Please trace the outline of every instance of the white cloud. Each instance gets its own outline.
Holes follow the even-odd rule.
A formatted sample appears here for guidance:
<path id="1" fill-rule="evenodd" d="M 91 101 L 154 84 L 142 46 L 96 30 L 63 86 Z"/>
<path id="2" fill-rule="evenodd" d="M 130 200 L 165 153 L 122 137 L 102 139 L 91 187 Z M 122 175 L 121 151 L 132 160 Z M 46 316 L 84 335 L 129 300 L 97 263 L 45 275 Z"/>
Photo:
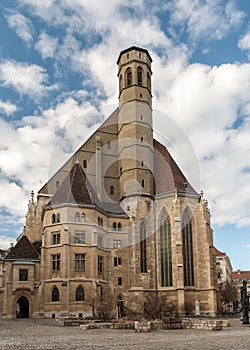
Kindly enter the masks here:
<path id="1" fill-rule="evenodd" d="M 38 191 L 53 173 L 59 168 L 80 145 L 83 140 L 89 133 L 95 129 L 100 120 L 99 114 L 88 102 L 80 104 L 72 98 L 68 98 L 56 107 L 43 111 L 42 115 L 26 117 L 20 121 L 20 126 L 16 128 L 5 121 L 0 120 L 1 139 L 0 140 L 0 167 L 1 171 L 0 182 L 0 190 L 1 194 L 0 203 L 0 207 L 4 208 L 9 212 L 13 214 L 24 215 L 27 207 L 27 199 L 31 190 Z"/>
<path id="2" fill-rule="evenodd" d="M 250 64 L 226 64 L 216 67 L 201 64 L 185 65 L 175 61 L 166 65 L 158 58 L 154 56 L 154 83 L 155 91 L 152 95 L 157 96 L 154 100 L 155 106 L 171 116 L 176 123 L 182 125 L 192 144 L 200 163 L 202 188 L 210 202 L 215 223 L 221 225 L 227 223 L 234 224 L 239 227 L 249 224 L 250 210 L 250 180 L 250 161 L 249 157 L 250 149 L 250 96 L 248 92 L 250 88 Z M 182 147 L 182 159 L 188 173 L 192 173 L 189 162 L 190 157 L 185 147 Z M 155 126 L 157 130 L 166 130 L 165 125 L 166 120 L 162 118 Z M 180 141 L 174 135 L 170 135 L 175 147 L 180 147 Z"/>
<path id="3" fill-rule="evenodd" d="M 48 80 L 48 75 L 45 69 L 37 65 L 20 62 L 17 62 L 13 60 L 6 60 L 0 64 L 0 80 L 2 81 L 2 85 L 7 87 L 11 87 L 15 90 L 21 95 L 27 95 L 32 98 L 38 99 L 45 95 L 49 91 L 58 87 L 56 85 L 52 86 L 47 86 Z"/>
<path id="4" fill-rule="evenodd" d="M 39 37 L 39 41 L 36 43 L 35 47 L 40 53 L 43 59 L 51 58 L 54 57 L 55 52 L 57 47 L 58 39 L 49 35 L 48 35 L 44 32 L 42 32 Z"/>
<path id="5" fill-rule="evenodd" d="M 250 32 L 247 33 L 243 36 L 242 36 L 238 42 L 238 46 L 240 49 L 248 51 L 248 58 L 250 61 Z"/>
<path id="6" fill-rule="evenodd" d="M 8 101 L 4 101 L 6 102 L 0 100 L 0 113 L 3 113 L 7 115 L 8 116 L 12 114 L 17 111 L 17 109 L 16 105 L 13 104 Z"/>
<path id="7" fill-rule="evenodd" d="M 213 39 L 221 39 L 227 35 L 231 31 L 238 27 L 242 22 L 244 18 L 244 13 L 236 9 L 234 1 L 230 1 L 225 5 L 218 0 L 208 1 L 196 0 L 198 1 L 188 0 L 173 0 L 170 4 L 166 5 L 172 13 L 171 22 L 181 26 L 185 25 L 191 41 L 195 41 L 201 39 L 203 40 L 208 38 Z"/>
<path id="8" fill-rule="evenodd" d="M 32 40 L 32 24 L 30 20 L 22 15 L 23 14 L 19 13 L 10 12 L 11 14 L 6 16 L 7 21 L 10 28 L 14 30 L 19 37 L 29 45 L 31 45 L 30 44 Z"/>

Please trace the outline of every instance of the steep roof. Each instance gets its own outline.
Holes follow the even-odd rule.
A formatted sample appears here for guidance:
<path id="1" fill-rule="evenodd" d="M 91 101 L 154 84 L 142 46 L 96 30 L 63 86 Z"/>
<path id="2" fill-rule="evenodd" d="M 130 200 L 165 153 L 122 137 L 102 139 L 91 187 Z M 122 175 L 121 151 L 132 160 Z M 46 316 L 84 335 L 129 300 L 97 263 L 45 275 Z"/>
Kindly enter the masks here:
<path id="1" fill-rule="evenodd" d="M 38 259 L 39 257 L 39 253 L 30 241 L 27 236 L 23 235 L 17 242 L 15 246 L 12 248 L 10 250 L 5 258 L 6 259 Z"/>
<path id="2" fill-rule="evenodd" d="M 184 175 L 168 151 L 166 147 L 154 139 L 153 143 L 154 147 L 154 171 L 155 189 L 154 193 L 157 194 L 176 190 L 191 193 L 198 194 L 193 188 Z"/>
<path id="3" fill-rule="evenodd" d="M 86 175 L 78 161 L 76 162 L 56 192 L 47 206 L 48 207 L 61 204 L 74 204 L 89 205 L 93 205 L 94 203 L 91 197 L 91 194 L 88 188 L 86 179 Z"/>

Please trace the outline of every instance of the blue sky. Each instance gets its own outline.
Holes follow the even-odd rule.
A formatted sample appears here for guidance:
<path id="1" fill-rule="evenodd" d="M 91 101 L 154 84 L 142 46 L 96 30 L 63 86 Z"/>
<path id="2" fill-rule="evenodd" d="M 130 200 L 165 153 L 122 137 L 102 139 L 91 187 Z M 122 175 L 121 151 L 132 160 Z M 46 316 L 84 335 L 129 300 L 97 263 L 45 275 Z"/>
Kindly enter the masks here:
<path id="1" fill-rule="evenodd" d="M 0 248 L 8 247 L 20 233 L 23 225 L 31 190 L 38 191 L 48 178 L 72 153 L 117 105 L 118 90 L 116 61 L 121 50 L 133 45 L 148 49 L 153 59 L 153 105 L 155 114 L 162 115 L 155 122 L 156 135 L 165 136 L 171 152 L 198 191 L 203 190 L 211 211 L 215 246 L 228 254 L 234 269 L 250 270 L 249 252 L 250 248 L 250 84 L 250 2 L 246 0 L 237 1 L 213 0 L 136 1 L 124 0 L 40 0 L 2 0 L 0 6 L 0 189 Z M 166 121 L 170 118 L 178 126 L 179 134 L 167 134 Z"/>

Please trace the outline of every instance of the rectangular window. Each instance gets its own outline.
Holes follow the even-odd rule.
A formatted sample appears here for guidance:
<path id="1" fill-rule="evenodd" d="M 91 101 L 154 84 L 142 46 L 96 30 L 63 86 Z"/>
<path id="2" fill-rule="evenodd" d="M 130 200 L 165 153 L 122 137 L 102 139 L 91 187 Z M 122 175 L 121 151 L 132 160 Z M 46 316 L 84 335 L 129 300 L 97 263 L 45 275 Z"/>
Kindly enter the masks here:
<path id="1" fill-rule="evenodd" d="M 55 245 L 60 244 L 60 233 L 54 233 L 52 236 L 52 244 Z"/>
<path id="2" fill-rule="evenodd" d="M 122 258 L 120 257 L 114 257 L 114 266 L 121 266 L 122 264 Z"/>
<path id="3" fill-rule="evenodd" d="M 102 248 L 103 246 L 103 240 L 102 236 L 98 235 L 98 247 Z"/>
<path id="4" fill-rule="evenodd" d="M 103 257 L 102 256 L 98 256 L 98 273 L 103 273 Z"/>
<path id="5" fill-rule="evenodd" d="M 57 255 L 52 255 L 52 271 L 59 271 L 60 269 L 60 254 L 55 254 Z"/>
<path id="6" fill-rule="evenodd" d="M 85 271 L 86 267 L 86 258 L 85 254 L 75 254 L 75 270 L 78 271 Z"/>
<path id="7" fill-rule="evenodd" d="M 85 244 L 85 233 L 81 232 L 76 232 L 75 235 L 75 244 Z"/>
<path id="8" fill-rule="evenodd" d="M 19 272 L 19 281 L 28 281 L 28 270 L 26 269 L 20 269 Z"/>
<path id="9" fill-rule="evenodd" d="M 116 240 L 116 238 L 113 242 L 113 248 L 117 249 L 121 247 L 121 240 Z"/>
<path id="10" fill-rule="evenodd" d="M 118 277 L 118 286 L 121 286 L 122 284 L 122 277 Z"/>

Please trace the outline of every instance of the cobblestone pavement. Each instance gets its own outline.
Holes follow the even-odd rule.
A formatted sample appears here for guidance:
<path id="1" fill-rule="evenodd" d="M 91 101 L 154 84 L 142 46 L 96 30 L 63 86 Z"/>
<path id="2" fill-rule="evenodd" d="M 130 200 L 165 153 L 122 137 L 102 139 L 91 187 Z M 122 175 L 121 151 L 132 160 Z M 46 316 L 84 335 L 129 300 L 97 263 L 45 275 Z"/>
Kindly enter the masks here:
<path id="1" fill-rule="evenodd" d="M 118 350 L 122 349 L 147 350 L 208 350 L 212 349 L 221 350 L 250 350 L 250 325 L 242 325 L 239 319 L 234 319 L 230 320 L 231 326 L 220 331 L 188 330 L 166 330 L 154 331 L 150 333 L 137 333 L 132 330 L 83 330 L 79 327 L 59 327 L 54 320 L 22 319 L 16 319 L 12 320 L 0 320 L 0 350 L 36 350 L 40 349 L 45 350 L 68 350 L 80 348 L 86 350 Z"/>

